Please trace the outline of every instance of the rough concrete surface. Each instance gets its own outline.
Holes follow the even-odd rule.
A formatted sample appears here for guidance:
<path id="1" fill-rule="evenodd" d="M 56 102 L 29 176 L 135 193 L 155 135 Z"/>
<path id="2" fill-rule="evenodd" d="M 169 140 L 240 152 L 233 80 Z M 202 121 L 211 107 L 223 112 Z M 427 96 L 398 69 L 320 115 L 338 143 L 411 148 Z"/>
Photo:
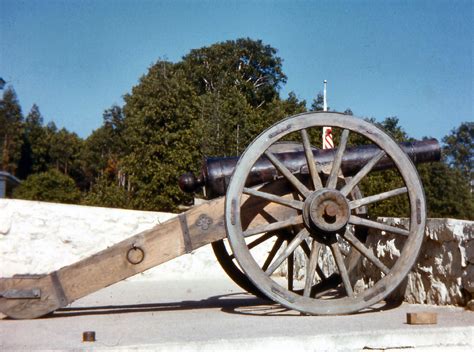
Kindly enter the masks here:
<path id="1" fill-rule="evenodd" d="M 211 351 L 234 350 L 256 351 L 265 350 L 302 350 L 329 351 L 384 350 L 468 351 L 474 349 L 474 313 L 460 308 L 404 304 L 397 308 L 366 311 L 358 314 L 343 316 L 304 316 L 244 293 L 227 278 L 212 280 L 183 280 L 156 282 L 122 282 L 75 302 L 70 306 L 42 319 L 18 321 L 7 319 L 0 320 L 0 345 L 2 350 L 77 350 L 81 349 L 128 350 L 155 350 L 168 351 L 201 350 Z M 406 317 L 407 312 L 437 312 L 437 325 L 407 325 Z M 82 342 L 83 331 L 95 331 L 97 342 Z"/>

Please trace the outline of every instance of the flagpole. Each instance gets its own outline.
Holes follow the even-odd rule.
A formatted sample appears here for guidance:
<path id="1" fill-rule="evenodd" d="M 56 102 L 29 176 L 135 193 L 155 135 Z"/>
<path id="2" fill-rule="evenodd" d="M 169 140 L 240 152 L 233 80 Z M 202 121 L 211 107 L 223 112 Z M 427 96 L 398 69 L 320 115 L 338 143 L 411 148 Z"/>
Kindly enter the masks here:
<path id="1" fill-rule="evenodd" d="M 324 80 L 323 82 L 324 86 L 323 91 L 323 111 L 327 112 L 327 80 Z"/>

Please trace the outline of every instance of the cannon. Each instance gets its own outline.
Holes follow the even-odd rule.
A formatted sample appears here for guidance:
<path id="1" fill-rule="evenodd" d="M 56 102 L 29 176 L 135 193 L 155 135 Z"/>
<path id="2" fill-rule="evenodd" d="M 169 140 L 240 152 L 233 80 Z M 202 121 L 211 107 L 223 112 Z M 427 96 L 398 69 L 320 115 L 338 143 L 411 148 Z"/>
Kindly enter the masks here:
<path id="1" fill-rule="evenodd" d="M 231 157 L 215 158 L 205 158 L 200 174 L 197 178 L 192 172 L 182 175 L 179 180 L 179 186 L 185 192 L 192 193 L 203 187 L 208 198 L 216 198 L 225 194 L 239 157 Z M 344 176 L 353 176 L 371 159 L 375 156 L 379 149 L 376 145 L 371 144 L 346 149 L 341 162 L 341 171 Z M 440 156 L 439 142 L 435 139 L 426 139 L 422 141 L 405 142 L 398 144 L 415 164 L 439 160 Z M 308 170 L 306 158 L 304 151 L 299 150 L 299 144 L 282 144 L 278 148 L 275 157 L 287 168 L 293 173 L 308 174 Z M 247 176 L 246 186 L 254 186 L 271 181 L 278 177 L 278 171 L 268 158 L 260 157 Z M 327 170 L 334 159 L 335 149 L 318 150 L 312 147 L 313 158 L 319 170 Z M 372 171 L 380 171 L 394 167 L 393 161 L 385 155 L 373 166 Z"/>
<path id="2" fill-rule="evenodd" d="M 414 163 L 436 161 L 440 159 L 440 147 L 434 139 L 400 145 L 377 127 L 361 119 L 339 113 L 311 112 L 289 117 L 275 124 L 263 132 L 251 143 L 240 157 L 210 160 L 198 177 L 188 174 L 180 178 L 180 186 L 189 192 L 204 186 L 210 200 L 148 230 L 133 236 L 83 260 L 50 273 L 38 275 L 16 275 L 10 278 L 0 278 L 0 311 L 10 317 L 20 319 L 36 318 L 57 310 L 84 296 L 205 245 L 212 244 L 221 264 L 236 282 L 251 292 L 268 298 L 286 307 L 307 314 L 321 315 L 353 313 L 372 306 L 387 297 L 404 279 L 415 262 L 422 243 L 426 217 L 425 197 Z M 390 264 L 384 263 L 365 242 L 368 228 L 380 231 L 380 237 L 389 234 L 399 237 L 403 244 L 399 257 Z M 395 197 L 399 203 L 401 212 L 410 220 L 408 229 L 387 225 L 369 217 L 371 208 Z M 379 280 L 361 288 L 354 286 L 352 273 L 363 260 L 380 271 Z M 329 151 L 319 150 L 312 145 L 324 126 L 332 126 L 338 147 Z M 383 184 L 387 189 L 373 191 L 369 187 L 362 192 L 359 187 L 370 176 L 386 172 L 394 180 Z M 301 278 L 294 278 L 295 254 L 298 250 L 305 254 L 305 272 Z M 332 274 L 323 271 L 320 254 L 324 250 L 331 254 L 336 268 Z M 272 275 L 283 263 L 287 263 L 287 280 Z M 253 250 L 265 244 L 270 248 L 263 259 L 254 256 Z"/>

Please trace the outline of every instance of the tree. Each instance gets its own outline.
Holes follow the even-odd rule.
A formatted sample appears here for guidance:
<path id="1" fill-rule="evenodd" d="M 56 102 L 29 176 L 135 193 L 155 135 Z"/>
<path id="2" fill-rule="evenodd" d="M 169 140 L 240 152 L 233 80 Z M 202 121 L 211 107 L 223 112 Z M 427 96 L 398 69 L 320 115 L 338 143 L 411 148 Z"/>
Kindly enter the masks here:
<path id="1" fill-rule="evenodd" d="M 311 106 L 310 111 L 323 111 L 324 109 L 324 97 L 322 93 L 320 91 L 317 95 L 317 96 L 313 101 Z M 329 107 L 327 108 L 328 112 L 330 110 Z"/>
<path id="2" fill-rule="evenodd" d="M 353 112 L 350 108 L 346 108 L 346 111 L 345 109 L 344 114 L 351 116 L 353 116 Z"/>
<path id="3" fill-rule="evenodd" d="M 360 184 L 360 189 L 365 196 L 377 194 L 404 186 L 404 182 L 398 171 L 392 169 L 379 172 L 374 172 L 365 177 Z M 404 217 L 409 216 L 409 205 L 407 197 L 402 196 L 390 198 L 381 202 L 376 202 L 369 207 L 369 217 L 374 218 L 381 216 L 385 216 Z M 400 125 L 397 117 L 387 117 L 382 122 L 378 122 L 373 118 L 367 118 L 366 121 L 373 123 L 389 135 L 393 137 L 398 143 L 407 141 L 409 138 L 407 134 Z M 368 140 L 355 134 L 350 134 L 350 140 L 353 145 L 367 144 Z"/>
<path id="4" fill-rule="evenodd" d="M 23 141 L 21 154 L 21 158 L 19 164 L 18 176 L 22 179 L 25 179 L 31 173 L 43 172 L 47 170 L 49 166 L 49 146 L 47 132 L 43 124 L 43 119 L 38 106 L 34 104 L 25 119 L 23 133 Z"/>
<path id="5" fill-rule="evenodd" d="M 473 179 L 472 175 L 474 168 L 474 122 L 463 122 L 457 129 L 453 129 L 450 134 L 443 138 L 444 146 L 443 151 L 448 165 L 459 170 L 468 181 Z"/>
<path id="6" fill-rule="evenodd" d="M 82 156 L 86 181 L 89 185 L 93 184 L 95 179 L 105 175 L 109 178 L 115 179 L 119 185 L 125 186 L 126 178 L 121 166 L 121 160 L 127 153 L 128 149 L 123 136 L 124 126 L 124 119 L 122 109 L 118 106 L 114 105 L 103 113 L 103 125 L 92 133 L 85 141 Z"/>
<path id="7" fill-rule="evenodd" d="M 129 149 L 129 154 L 123 160 L 125 170 L 129 177 L 133 193 L 132 206 L 140 209 L 153 210 L 175 210 L 178 204 L 189 202 L 190 197 L 179 190 L 177 183 L 178 176 L 187 171 L 197 169 L 201 158 L 200 147 L 201 139 L 199 102 L 193 87 L 186 78 L 183 71 L 168 62 L 159 62 L 151 67 L 147 75 L 141 78 L 139 85 L 134 87 L 131 94 L 125 96 L 125 104 L 124 108 L 125 120 L 124 137 Z"/>
<path id="8" fill-rule="evenodd" d="M 89 191 L 83 196 L 82 204 L 92 206 L 101 206 L 117 208 L 130 208 L 130 193 L 123 186 L 112 180 L 105 174 L 97 178 Z"/>
<path id="9" fill-rule="evenodd" d="M 82 147 L 83 141 L 74 133 L 69 132 L 67 129 L 63 128 L 53 134 L 54 128 L 50 128 L 49 141 L 49 154 L 51 165 L 55 167 L 57 170 L 62 172 L 66 175 L 79 176 L 81 172 L 80 163 L 80 152 Z"/>
<path id="10" fill-rule="evenodd" d="M 242 38 L 235 40 L 230 40 L 214 44 L 210 46 L 191 50 L 189 54 L 185 56 L 179 66 L 184 69 L 188 78 L 197 89 L 197 94 L 201 95 L 210 92 L 222 92 L 231 87 L 235 87 L 242 92 L 249 104 L 254 107 L 259 107 L 272 100 L 278 96 L 278 92 L 282 84 L 286 83 L 286 76 L 282 71 L 282 59 L 276 56 L 277 50 L 271 46 L 263 44 L 262 40 L 253 40 L 249 38 Z"/>
<path id="11" fill-rule="evenodd" d="M 251 124 L 253 128 L 252 130 L 252 134 L 248 139 L 248 144 L 264 130 L 274 124 L 287 117 L 307 111 L 306 110 L 306 101 L 299 101 L 294 92 L 290 92 L 286 99 L 281 99 L 277 97 L 267 104 L 264 109 L 258 111 L 258 114 Z M 296 135 L 291 135 L 285 138 L 285 140 L 301 142 L 301 137 L 299 133 Z M 310 129 L 309 132 L 312 142 L 316 141 L 320 137 L 316 137 L 312 134 L 317 129 Z"/>
<path id="12" fill-rule="evenodd" d="M 417 168 L 421 177 L 427 201 L 427 207 L 428 217 L 445 217 L 461 219 L 474 220 L 474 197 L 470 190 L 468 183 L 459 169 L 452 168 L 443 162 L 438 162 L 429 164 L 419 165 Z"/>
<path id="13" fill-rule="evenodd" d="M 474 219 L 474 200 L 473 195 L 470 191 L 467 180 L 462 173 L 462 168 L 449 167 L 445 161 L 416 165 L 423 185 L 427 204 L 427 217 L 449 217 L 463 219 Z M 390 170 L 390 171 L 371 173 L 362 183 L 362 190 L 367 195 L 379 193 L 385 190 L 397 188 L 403 186 L 403 181 L 397 172 Z M 407 216 L 408 203 L 406 198 L 396 197 L 376 204 L 370 208 L 370 216 Z M 398 142 L 408 141 L 410 138 L 399 124 L 398 117 L 389 117 L 380 123 L 376 123 L 374 119 L 369 119 L 390 135 Z M 463 137 L 460 143 L 461 149 L 468 145 L 467 138 Z M 450 149 L 453 155 L 466 155 L 462 153 L 457 153 L 451 144 Z M 469 158 L 460 158 L 461 161 Z M 471 159 L 472 157 L 472 146 L 471 148 Z"/>
<path id="14" fill-rule="evenodd" d="M 442 162 L 425 165 L 418 167 L 420 174 L 422 178 L 428 205 L 428 215 L 432 217 L 449 217 L 474 220 L 474 196 L 471 189 L 469 181 L 472 180 L 473 162 L 473 146 L 474 124 L 470 122 L 466 122 L 461 124 L 458 128 L 451 131 L 451 133 L 443 138 L 444 145 L 443 148 Z"/>
<path id="15" fill-rule="evenodd" d="M 203 155 L 222 156 L 239 154 L 253 138 L 280 116 L 303 111 L 305 103 L 300 103 L 292 93 L 287 100 L 281 100 L 278 93 L 279 86 L 287 80 L 281 70 L 281 60 L 275 56 L 276 50 L 257 41 L 242 39 L 213 45 L 209 47 L 193 50 L 178 63 L 159 61 L 150 68 L 148 72 L 125 98 L 123 135 L 129 150 L 122 163 L 130 181 L 131 205 L 144 209 L 174 210 L 180 204 L 189 202 L 190 198 L 177 188 L 177 179 L 181 173 L 199 168 Z"/>
<path id="16" fill-rule="evenodd" d="M 15 198 L 31 200 L 44 201 L 75 204 L 79 202 L 80 198 L 80 192 L 77 188 L 73 179 L 68 176 L 63 174 L 57 170 L 53 169 L 48 171 L 31 175 L 14 190 L 13 197 Z"/>
<path id="17" fill-rule="evenodd" d="M 0 142 L 1 170 L 15 174 L 18 166 L 18 162 L 21 156 L 22 136 L 22 124 L 23 118 L 20 106 L 15 91 L 9 86 L 4 92 L 1 100 L 0 101 Z"/>
<path id="18" fill-rule="evenodd" d="M 256 112 L 246 100 L 244 95 L 236 88 L 231 88 L 224 92 L 210 92 L 200 96 L 200 117 L 201 143 L 200 150 L 202 155 L 211 156 L 232 156 L 239 155 L 250 141 L 255 134 L 254 130 L 255 126 L 254 124 Z"/>

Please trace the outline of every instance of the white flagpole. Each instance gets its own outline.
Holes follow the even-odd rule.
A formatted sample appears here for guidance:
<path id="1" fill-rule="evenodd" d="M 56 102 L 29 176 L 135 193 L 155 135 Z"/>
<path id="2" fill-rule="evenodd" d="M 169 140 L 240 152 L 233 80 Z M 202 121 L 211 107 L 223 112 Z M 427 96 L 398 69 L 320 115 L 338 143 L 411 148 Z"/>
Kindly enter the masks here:
<path id="1" fill-rule="evenodd" d="M 323 91 L 323 111 L 327 111 L 327 80 L 324 80 L 323 82 L 324 86 Z"/>
<path id="2" fill-rule="evenodd" d="M 334 145 L 332 137 L 332 128 L 330 127 L 323 127 L 323 132 L 322 141 L 323 149 L 330 149 L 334 148 Z M 324 83 L 323 96 L 323 111 L 327 111 L 327 79 L 322 82 Z"/>

